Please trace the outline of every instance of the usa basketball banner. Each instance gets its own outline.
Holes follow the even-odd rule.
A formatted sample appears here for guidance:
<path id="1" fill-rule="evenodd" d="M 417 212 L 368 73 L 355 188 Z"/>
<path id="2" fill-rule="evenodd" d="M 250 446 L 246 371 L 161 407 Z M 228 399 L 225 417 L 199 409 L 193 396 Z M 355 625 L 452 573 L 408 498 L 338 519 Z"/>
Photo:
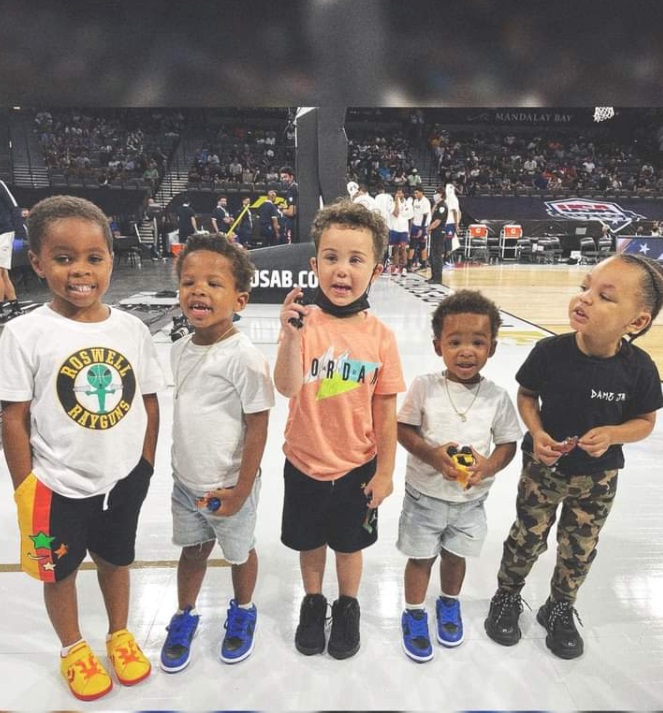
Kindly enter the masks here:
<path id="1" fill-rule="evenodd" d="M 571 196 L 563 199 L 544 200 L 542 195 L 507 197 L 495 197 L 469 196 L 461 198 L 461 209 L 464 216 L 471 216 L 472 220 L 478 222 L 485 219 L 506 220 L 543 220 L 553 218 L 557 220 L 592 221 L 608 224 L 616 231 L 634 222 L 645 220 L 663 220 L 663 200 L 639 198 L 635 196 L 627 199 L 607 200 Z"/>
<path id="2" fill-rule="evenodd" d="M 635 220 L 646 219 L 645 215 L 640 212 L 627 208 L 618 203 L 609 201 L 577 198 L 571 198 L 562 200 L 544 201 L 546 212 L 550 217 L 583 221 L 594 220 L 609 225 L 616 230 L 620 230 Z"/>

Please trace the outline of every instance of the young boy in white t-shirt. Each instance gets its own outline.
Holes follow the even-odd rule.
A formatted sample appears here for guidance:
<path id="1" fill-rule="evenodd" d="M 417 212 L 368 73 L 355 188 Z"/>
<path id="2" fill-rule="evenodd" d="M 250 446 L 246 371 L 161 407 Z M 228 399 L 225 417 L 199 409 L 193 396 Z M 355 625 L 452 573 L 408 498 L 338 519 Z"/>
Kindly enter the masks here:
<path id="1" fill-rule="evenodd" d="M 74 697 L 84 701 L 95 700 L 112 690 L 112 679 L 80 633 L 75 576 L 88 551 L 95 563 L 108 617 L 107 654 L 119 683 L 133 685 L 148 677 L 152 667 L 127 628 L 129 597 L 129 566 L 133 560 L 138 517 L 152 477 L 159 422 L 157 393 L 165 384 L 150 332 L 137 317 L 102 304 L 113 267 L 112 238 L 107 218 L 99 208 L 85 199 L 69 196 L 52 196 L 36 204 L 28 217 L 29 257 L 34 271 L 48 283 L 52 301 L 6 324 L 0 339 L 0 398 L 3 410 L 3 442 L 8 467 L 14 485 L 21 538 L 21 569 L 43 582 L 47 613 L 61 644 L 60 671 Z"/>
<path id="2" fill-rule="evenodd" d="M 429 633 L 425 599 L 433 565 L 439 554 L 441 595 L 436 600 L 437 639 L 443 646 L 454 647 L 462 643 L 464 635 L 459 598 L 466 570 L 466 557 L 478 557 L 486 534 L 485 499 L 497 473 L 506 467 L 514 456 L 521 431 L 515 409 L 506 391 L 481 375 L 481 369 L 495 352 L 501 319 L 496 305 L 477 291 L 461 290 L 443 300 L 433 314 L 434 351 L 444 360 L 446 370 L 416 377 L 398 414 L 398 441 L 408 451 L 405 492 L 399 526 L 398 549 L 408 557 L 404 578 L 405 608 L 402 614 L 402 646 L 409 657 L 422 663 L 434 657 Z"/>
<path id="3" fill-rule="evenodd" d="M 161 653 L 161 669 L 172 674 L 189 665 L 192 640 L 200 620 L 196 605 L 210 555 L 217 541 L 231 567 L 234 595 L 230 602 L 219 658 L 226 663 L 236 663 L 247 658 L 252 652 L 258 611 L 252 601 L 259 563 L 253 542 L 260 485 L 260 464 L 266 442 L 269 411 L 275 402 L 267 359 L 234 325 L 233 316 L 247 305 L 254 268 L 248 252 L 219 235 L 190 237 L 177 262 L 180 307 L 193 328 L 193 334 L 176 342 L 170 354 L 174 379 L 174 410 L 172 460 L 174 482 L 172 495 L 173 543 L 182 547 L 178 568 L 178 610 L 172 618 Z"/>

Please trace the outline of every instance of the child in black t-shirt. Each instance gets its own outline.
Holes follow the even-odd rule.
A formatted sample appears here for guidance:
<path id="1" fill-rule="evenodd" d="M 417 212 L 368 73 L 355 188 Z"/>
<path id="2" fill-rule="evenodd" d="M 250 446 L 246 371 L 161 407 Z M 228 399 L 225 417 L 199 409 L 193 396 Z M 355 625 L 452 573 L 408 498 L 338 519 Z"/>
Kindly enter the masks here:
<path id="1" fill-rule="evenodd" d="M 528 430 L 523 442 L 524 463 L 516 502 L 516 519 L 505 542 L 496 591 L 484 626 L 490 638 L 505 646 L 516 644 L 522 635 L 517 621 L 522 610 L 521 593 L 526 577 L 539 556 L 547 549 L 546 541 L 561 503 L 557 536 L 557 560 L 552 579 L 550 596 L 537 613 L 537 621 L 547 629 L 546 645 L 556 656 L 572 660 L 583 653 L 583 642 L 573 621 L 575 599 L 595 557 L 599 533 L 609 514 L 616 490 L 618 469 L 624 466 L 622 444 L 644 440 L 654 429 L 657 409 L 663 406 L 659 373 L 649 355 L 630 343 L 649 329 L 663 303 L 663 266 L 653 260 L 630 254 L 620 254 L 598 264 L 584 279 L 580 292 L 570 300 L 569 315 L 573 332 L 544 339 L 537 344 L 515 377 L 519 381 L 518 410 Z"/>

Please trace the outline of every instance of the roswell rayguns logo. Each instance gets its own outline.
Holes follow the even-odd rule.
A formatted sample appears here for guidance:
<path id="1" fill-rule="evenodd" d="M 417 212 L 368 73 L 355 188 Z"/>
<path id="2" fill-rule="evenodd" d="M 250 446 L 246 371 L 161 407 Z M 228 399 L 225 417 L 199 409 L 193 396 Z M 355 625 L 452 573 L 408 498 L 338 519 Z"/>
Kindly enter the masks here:
<path id="1" fill-rule="evenodd" d="M 311 359 L 311 366 L 305 378 L 305 382 L 319 381 L 319 387 L 316 396 L 316 401 L 351 391 L 367 383 L 373 384 L 377 381 L 379 372 L 379 363 L 367 362 L 350 359 L 347 351 L 335 357 L 331 346 L 324 355 Z"/>
<path id="2" fill-rule="evenodd" d="M 135 374 L 131 365 L 123 355 L 114 350 L 101 347 L 94 347 L 77 351 L 66 359 L 58 372 L 57 383 L 57 392 L 59 400 L 69 417 L 81 426 L 93 430 L 106 430 L 116 425 L 129 412 L 136 390 Z"/>

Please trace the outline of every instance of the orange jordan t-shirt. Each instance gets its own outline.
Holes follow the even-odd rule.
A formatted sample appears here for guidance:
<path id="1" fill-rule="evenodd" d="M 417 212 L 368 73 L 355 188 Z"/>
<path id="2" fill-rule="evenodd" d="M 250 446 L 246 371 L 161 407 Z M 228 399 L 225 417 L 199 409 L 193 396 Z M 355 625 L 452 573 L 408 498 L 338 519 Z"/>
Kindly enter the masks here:
<path id="1" fill-rule="evenodd" d="M 377 454 L 372 412 L 372 395 L 387 395 L 403 392 L 405 388 L 399 354 L 393 332 L 372 315 L 362 312 L 360 321 L 335 318 L 312 306 L 304 321 L 301 355 L 305 383 L 298 394 L 290 400 L 288 421 L 286 425 L 284 452 L 289 461 L 299 470 L 319 480 L 333 480 L 370 461 Z"/>

